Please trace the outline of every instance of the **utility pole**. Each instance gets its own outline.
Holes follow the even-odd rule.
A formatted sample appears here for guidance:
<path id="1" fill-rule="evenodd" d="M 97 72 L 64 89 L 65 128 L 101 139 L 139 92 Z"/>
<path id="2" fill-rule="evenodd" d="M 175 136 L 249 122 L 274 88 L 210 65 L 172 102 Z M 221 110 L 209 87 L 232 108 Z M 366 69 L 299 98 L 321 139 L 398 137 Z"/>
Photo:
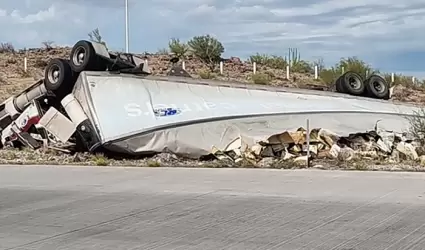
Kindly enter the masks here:
<path id="1" fill-rule="evenodd" d="M 126 49 L 126 53 L 129 53 L 129 23 L 128 6 L 128 0 L 125 0 L 125 37 Z"/>

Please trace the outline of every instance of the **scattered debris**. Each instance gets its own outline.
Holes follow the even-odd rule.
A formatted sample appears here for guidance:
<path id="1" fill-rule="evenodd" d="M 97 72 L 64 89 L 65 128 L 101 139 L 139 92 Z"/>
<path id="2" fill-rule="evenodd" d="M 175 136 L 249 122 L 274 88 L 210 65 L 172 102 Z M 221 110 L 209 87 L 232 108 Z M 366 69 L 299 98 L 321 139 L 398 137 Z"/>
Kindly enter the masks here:
<path id="1" fill-rule="evenodd" d="M 258 142 L 250 148 L 235 147 L 235 146 L 221 150 L 214 147 L 212 153 L 218 160 L 231 160 L 235 163 L 246 159 L 261 167 L 266 163 L 269 164 L 275 159 L 283 161 L 289 161 L 292 163 L 301 163 L 306 166 L 308 160 L 325 159 L 332 159 L 341 162 L 349 162 L 355 160 L 377 160 L 390 162 L 413 161 L 425 162 L 425 155 L 419 155 L 418 152 L 421 146 L 411 139 L 405 134 L 391 131 L 373 130 L 366 132 L 357 133 L 346 136 L 340 136 L 325 129 L 313 129 L 310 133 L 310 148 L 307 150 L 307 134 L 305 128 L 300 128 L 294 132 L 286 131 L 280 134 L 270 136 L 267 140 Z M 309 151 L 311 159 L 307 159 L 307 152 Z"/>

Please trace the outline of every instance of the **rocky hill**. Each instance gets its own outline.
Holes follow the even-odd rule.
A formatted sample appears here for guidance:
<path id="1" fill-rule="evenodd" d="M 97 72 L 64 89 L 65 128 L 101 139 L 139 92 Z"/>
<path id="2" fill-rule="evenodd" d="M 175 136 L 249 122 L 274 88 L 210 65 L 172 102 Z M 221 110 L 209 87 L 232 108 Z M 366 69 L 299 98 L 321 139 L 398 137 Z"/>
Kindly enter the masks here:
<path id="1" fill-rule="evenodd" d="M 210 73 L 200 60 L 190 57 L 184 61 L 186 69 L 194 78 L 212 78 L 224 81 L 235 81 L 256 84 L 266 84 L 276 86 L 281 86 L 299 88 L 316 88 L 321 86 L 324 88 L 330 87 L 319 80 L 314 80 L 314 73 L 291 73 L 289 79 L 286 78 L 286 72 L 282 70 L 270 68 L 262 65 L 257 65 L 257 75 L 253 76 L 253 68 L 250 63 L 241 61 L 238 57 L 232 57 L 224 61 L 224 74 L 215 73 Z M 0 102 L 12 95 L 18 93 L 38 79 L 42 78 L 44 69 L 50 59 L 55 58 L 68 58 L 71 51 L 71 47 L 62 47 L 47 49 L 43 48 L 35 49 L 30 49 L 26 51 L 8 52 L 4 51 L 0 53 Z M 399 85 L 395 89 L 393 99 L 406 102 L 421 103 L 425 103 L 425 89 L 418 87 L 407 87 Z M 146 57 L 150 68 L 154 75 L 165 75 L 169 70 L 171 65 L 170 60 L 173 56 L 165 54 L 148 54 L 140 56 Z M 24 71 L 24 58 L 27 57 L 27 72 Z"/>

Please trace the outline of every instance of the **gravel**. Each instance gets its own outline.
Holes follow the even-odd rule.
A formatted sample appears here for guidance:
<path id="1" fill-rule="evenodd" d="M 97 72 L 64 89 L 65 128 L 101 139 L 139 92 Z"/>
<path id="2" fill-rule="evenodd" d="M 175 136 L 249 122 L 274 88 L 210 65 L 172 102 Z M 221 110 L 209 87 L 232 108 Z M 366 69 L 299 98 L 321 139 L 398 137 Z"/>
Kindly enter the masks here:
<path id="1" fill-rule="evenodd" d="M 152 157 L 148 157 L 139 159 L 115 159 L 109 158 L 101 154 L 94 155 L 89 153 L 79 153 L 69 154 L 50 149 L 45 149 L 33 150 L 25 148 L 21 149 L 8 148 L 0 151 L 0 164 L 17 165 L 79 165 L 96 166 L 149 167 L 178 167 L 201 168 L 266 168 L 289 169 L 295 169 L 306 168 L 306 165 L 289 161 L 285 161 L 274 159 L 268 159 L 257 164 L 253 164 L 247 161 L 243 161 L 236 163 L 217 160 L 197 160 L 180 158 L 172 154 L 164 153 L 158 154 Z M 323 159 L 316 159 L 311 162 L 310 167 L 315 169 L 330 170 L 380 171 L 399 171 L 420 172 L 425 171 L 425 167 L 418 162 L 414 161 L 404 161 L 396 163 L 387 161 L 385 162 L 374 160 L 359 160 L 343 162 L 337 160 Z"/>

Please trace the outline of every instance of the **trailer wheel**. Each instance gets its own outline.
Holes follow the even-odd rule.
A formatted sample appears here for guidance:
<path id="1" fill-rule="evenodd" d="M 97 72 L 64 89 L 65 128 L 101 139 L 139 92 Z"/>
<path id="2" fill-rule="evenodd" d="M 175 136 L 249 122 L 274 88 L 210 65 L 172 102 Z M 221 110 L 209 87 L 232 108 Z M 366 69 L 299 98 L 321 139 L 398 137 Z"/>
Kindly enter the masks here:
<path id="1" fill-rule="evenodd" d="M 335 87 L 337 92 L 340 93 L 346 93 L 346 90 L 344 89 L 343 82 L 343 78 L 341 75 L 335 82 Z"/>
<path id="2" fill-rule="evenodd" d="M 99 60 L 95 51 L 90 41 L 80 40 L 73 46 L 70 57 L 70 64 L 74 72 L 79 73 L 85 70 L 96 70 L 99 66 L 98 60 Z"/>
<path id="3" fill-rule="evenodd" d="M 371 75 L 370 77 L 365 80 L 365 85 L 368 96 L 380 99 L 384 99 L 388 101 L 390 93 L 390 89 L 389 85 L 384 78 L 378 75 Z"/>
<path id="4" fill-rule="evenodd" d="M 66 94 L 67 91 L 71 91 L 75 82 L 75 77 L 68 61 L 63 59 L 51 59 L 45 69 L 45 77 L 44 82 L 46 89 L 52 91 L 56 95 L 60 96 L 61 95 Z"/>
<path id="5" fill-rule="evenodd" d="M 353 95 L 363 95 L 365 91 L 365 85 L 362 77 L 358 74 L 354 72 L 348 71 L 341 76 L 342 88 L 343 89 L 344 89 L 346 93 Z"/>

